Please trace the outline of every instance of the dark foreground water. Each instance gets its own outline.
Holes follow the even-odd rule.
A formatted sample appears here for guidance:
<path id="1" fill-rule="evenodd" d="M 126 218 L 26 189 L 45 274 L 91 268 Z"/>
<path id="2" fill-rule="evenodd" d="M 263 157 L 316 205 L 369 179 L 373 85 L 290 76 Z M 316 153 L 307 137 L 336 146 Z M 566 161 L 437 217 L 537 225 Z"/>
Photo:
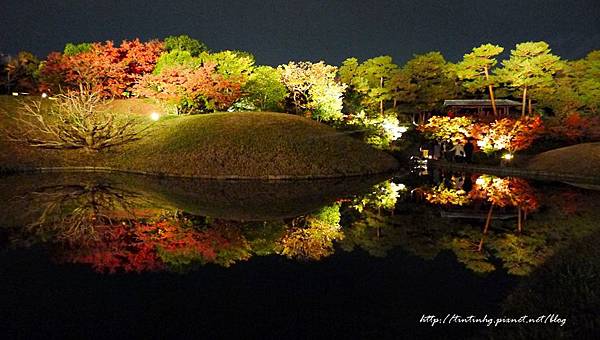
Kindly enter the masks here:
<path id="1" fill-rule="evenodd" d="M 559 183 L 535 183 L 520 179 L 438 171 L 429 173 L 380 178 L 275 183 L 194 181 L 125 176 L 55 174 L 0 177 L 0 324 L 4 338 L 163 338 L 426 338 L 594 338 L 600 325 L 600 250 L 600 191 Z"/>

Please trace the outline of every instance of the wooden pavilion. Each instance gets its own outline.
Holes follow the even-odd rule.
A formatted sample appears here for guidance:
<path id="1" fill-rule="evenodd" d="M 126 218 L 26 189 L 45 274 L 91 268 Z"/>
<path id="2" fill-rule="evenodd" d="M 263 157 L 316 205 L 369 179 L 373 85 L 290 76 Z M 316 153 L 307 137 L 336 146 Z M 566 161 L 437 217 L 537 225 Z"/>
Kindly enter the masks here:
<path id="1" fill-rule="evenodd" d="M 487 99 L 453 99 L 451 100 L 444 100 L 444 106 L 445 110 L 448 114 L 452 114 L 456 116 L 468 116 L 472 115 L 485 116 L 489 115 L 493 117 L 493 110 L 491 100 Z M 521 105 L 521 103 L 516 101 L 505 99 L 496 99 L 495 102 L 498 116 L 509 116 L 519 114 L 521 113 L 518 109 Z"/>

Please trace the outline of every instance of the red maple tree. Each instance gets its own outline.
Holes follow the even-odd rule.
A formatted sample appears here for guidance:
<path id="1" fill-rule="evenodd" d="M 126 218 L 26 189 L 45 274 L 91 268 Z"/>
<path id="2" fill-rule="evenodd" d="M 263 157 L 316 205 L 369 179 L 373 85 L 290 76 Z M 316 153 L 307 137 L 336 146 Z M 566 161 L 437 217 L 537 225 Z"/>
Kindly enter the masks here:
<path id="1" fill-rule="evenodd" d="M 85 83 L 91 85 L 93 91 L 101 93 L 107 97 L 118 98 L 128 96 L 133 86 L 141 76 L 152 71 L 158 58 L 163 51 L 163 43 L 155 40 L 143 43 L 137 39 L 130 41 L 124 40 L 118 48 L 110 41 L 103 43 L 93 43 L 88 51 L 70 55 L 54 52 L 49 55 L 40 72 L 40 91 L 57 93 L 62 89 L 77 89 L 80 83 Z"/>
<path id="2" fill-rule="evenodd" d="M 241 88 L 243 80 L 232 77 L 227 78 L 216 72 L 216 65 L 212 63 L 205 63 L 201 66 L 195 68 L 179 65 L 165 69 L 159 74 L 146 74 L 134 88 L 135 95 L 169 101 L 176 105 L 192 107 L 200 111 L 224 110 L 231 106 L 242 94 Z"/>

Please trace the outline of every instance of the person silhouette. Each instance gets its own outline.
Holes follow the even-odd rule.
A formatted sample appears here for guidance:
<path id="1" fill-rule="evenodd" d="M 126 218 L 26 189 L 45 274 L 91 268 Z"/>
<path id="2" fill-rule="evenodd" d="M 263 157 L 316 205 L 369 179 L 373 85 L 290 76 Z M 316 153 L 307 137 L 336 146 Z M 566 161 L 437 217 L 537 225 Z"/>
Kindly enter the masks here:
<path id="1" fill-rule="evenodd" d="M 472 138 L 469 138 L 466 143 L 464 147 L 465 156 L 464 156 L 466 164 L 467 163 L 471 163 L 474 149 L 473 140 Z"/>

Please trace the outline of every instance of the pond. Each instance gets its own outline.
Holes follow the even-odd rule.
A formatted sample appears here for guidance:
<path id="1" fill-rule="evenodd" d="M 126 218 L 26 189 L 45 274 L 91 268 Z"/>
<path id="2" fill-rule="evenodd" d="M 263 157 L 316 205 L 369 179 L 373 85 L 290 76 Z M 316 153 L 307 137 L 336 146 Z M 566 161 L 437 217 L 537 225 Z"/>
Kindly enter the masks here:
<path id="1" fill-rule="evenodd" d="M 98 174 L 31 174 L 0 177 L 0 272 L 1 324 L 7 334 L 23 337 L 149 337 L 219 338 L 224 337 L 265 338 L 313 338 L 317 337 L 384 338 L 525 338 L 533 336 L 588 336 L 599 326 L 599 251 L 594 247 L 600 239 L 600 191 L 564 183 L 532 182 L 523 179 L 431 169 L 393 176 L 311 181 L 279 182 L 206 181 Z"/>

